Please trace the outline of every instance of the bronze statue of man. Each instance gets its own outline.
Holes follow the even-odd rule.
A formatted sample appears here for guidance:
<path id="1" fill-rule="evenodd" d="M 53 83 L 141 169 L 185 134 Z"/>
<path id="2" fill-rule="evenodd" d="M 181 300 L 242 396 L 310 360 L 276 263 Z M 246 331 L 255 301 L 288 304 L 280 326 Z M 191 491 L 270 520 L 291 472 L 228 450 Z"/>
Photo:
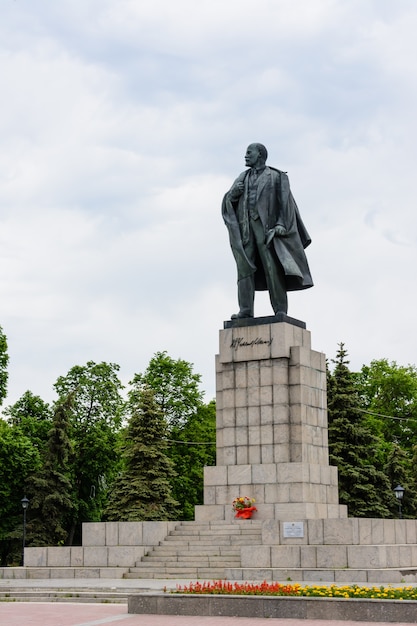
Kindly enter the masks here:
<path id="1" fill-rule="evenodd" d="M 240 174 L 224 197 L 222 207 L 222 215 L 229 232 L 230 244 L 237 264 L 239 313 L 232 315 L 232 319 L 253 317 L 255 290 L 268 290 L 272 307 L 275 315 L 288 312 L 287 292 L 312 287 L 313 283 L 304 249 L 312 242 L 301 218 L 297 206 L 290 190 L 288 177 L 285 172 L 266 166 L 267 150 L 262 144 L 255 143 L 246 148 L 245 163 L 249 169 Z"/>

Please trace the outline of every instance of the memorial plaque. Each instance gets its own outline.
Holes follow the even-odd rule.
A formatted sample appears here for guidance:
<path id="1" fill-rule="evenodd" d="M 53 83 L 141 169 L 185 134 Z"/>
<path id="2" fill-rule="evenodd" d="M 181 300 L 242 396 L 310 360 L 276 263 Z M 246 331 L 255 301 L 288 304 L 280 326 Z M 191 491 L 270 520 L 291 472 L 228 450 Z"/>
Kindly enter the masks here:
<path id="1" fill-rule="evenodd" d="M 304 522 L 283 522 L 283 537 L 288 538 L 295 537 L 300 538 L 304 537 Z"/>

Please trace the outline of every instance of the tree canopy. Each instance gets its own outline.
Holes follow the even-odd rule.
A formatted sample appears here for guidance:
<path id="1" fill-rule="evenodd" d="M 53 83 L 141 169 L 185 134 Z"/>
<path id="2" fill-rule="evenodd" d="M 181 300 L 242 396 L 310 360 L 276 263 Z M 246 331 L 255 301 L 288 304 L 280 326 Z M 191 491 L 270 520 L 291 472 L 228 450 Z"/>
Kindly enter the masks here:
<path id="1" fill-rule="evenodd" d="M 144 373 L 135 375 L 132 384 L 137 386 L 148 387 L 154 391 L 155 400 L 170 427 L 177 426 L 186 423 L 203 401 L 203 393 L 199 388 L 202 376 L 193 372 L 193 365 L 182 359 L 173 359 L 165 351 L 155 353 Z"/>

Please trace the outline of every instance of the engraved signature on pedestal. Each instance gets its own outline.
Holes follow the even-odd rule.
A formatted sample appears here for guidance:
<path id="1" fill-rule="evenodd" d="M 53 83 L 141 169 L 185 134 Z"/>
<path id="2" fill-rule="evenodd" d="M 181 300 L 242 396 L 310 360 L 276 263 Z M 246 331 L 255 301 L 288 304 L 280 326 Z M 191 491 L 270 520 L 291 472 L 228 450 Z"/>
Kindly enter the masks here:
<path id="1" fill-rule="evenodd" d="M 264 345 L 271 346 L 273 338 L 267 340 L 259 337 L 251 341 L 246 341 L 243 337 L 239 337 L 233 339 L 231 343 L 231 348 L 236 350 L 241 347 L 252 347 L 258 345 Z"/>

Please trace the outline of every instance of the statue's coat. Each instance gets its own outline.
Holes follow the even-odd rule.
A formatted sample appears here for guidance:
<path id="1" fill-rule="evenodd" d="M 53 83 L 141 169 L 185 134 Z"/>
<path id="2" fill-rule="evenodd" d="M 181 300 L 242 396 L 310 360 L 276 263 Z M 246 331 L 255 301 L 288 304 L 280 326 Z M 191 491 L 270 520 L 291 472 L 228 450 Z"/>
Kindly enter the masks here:
<path id="1" fill-rule="evenodd" d="M 295 201 L 290 190 L 288 177 L 285 172 L 266 166 L 259 178 L 257 193 L 257 209 L 266 235 L 268 231 L 278 225 L 282 226 L 287 232 L 287 236 L 275 236 L 272 244 L 285 273 L 286 291 L 302 290 L 311 287 L 313 283 L 304 249 L 311 243 L 310 237 L 302 221 Z M 246 257 L 244 246 L 248 241 L 249 237 L 248 180 L 249 169 L 239 175 L 234 184 L 244 182 L 244 191 L 237 201 L 233 201 L 228 192 L 223 199 L 222 208 L 222 215 L 229 232 L 230 243 L 238 269 L 239 278 L 255 274 L 255 290 L 268 290 L 261 262 L 255 265 Z"/>

